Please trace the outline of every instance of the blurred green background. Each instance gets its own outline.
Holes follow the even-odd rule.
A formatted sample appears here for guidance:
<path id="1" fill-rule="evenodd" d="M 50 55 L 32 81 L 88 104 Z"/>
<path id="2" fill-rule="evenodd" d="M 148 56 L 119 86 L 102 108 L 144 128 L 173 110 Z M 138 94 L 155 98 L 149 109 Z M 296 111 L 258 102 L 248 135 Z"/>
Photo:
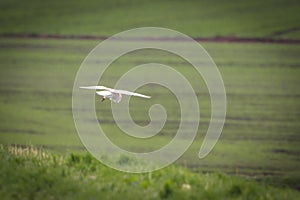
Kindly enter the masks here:
<path id="1" fill-rule="evenodd" d="M 199 96 L 199 103 L 201 111 L 201 121 L 198 136 L 192 146 L 177 163 L 197 171 L 214 171 L 218 170 L 230 173 L 258 176 L 271 175 L 277 177 L 285 176 L 293 179 L 294 186 L 299 188 L 300 120 L 300 44 L 300 5 L 299 1 L 268 0 L 264 1 L 169 1 L 98 1 L 94 0 L 88 1 L 18 1 L 0 1 L 0 143 L 7 145 L 13 144 L 41 146 L 52 151 L 62 153 L 84 150 L 76 131 L 72 116 L 72 89 L 74 79 L 82 61 L 101 40 L 67 39 L 54 39 L 40 36 L 47 35 L 78 36 L 101 36 L 108 37 L 119 32 L 138 27 L 155 26 L 174 29 L 195 38 L 233 37 L 295 40 L 299 43 L 280 44 L 274 43 L 234 43 L 200 42 L 216 63 L 223 77 L 227 93 L 227 119 L 221 138 L 210 155 L 202 160 L 197 159 L 197 155 L 210 118 L 210 106 L 208 93 L 204 90 Z M 146 88 L 142 91 L 157 97 L 143 106 L 144 101 L 137 99 L 131 100 L 138 106 L 132 107 L 132 113 L 145 113 L 152 103 L 161 103 L 169 110 L 172 123 L 167 124 L 163 134 L 153 139 L 154 147 L 163 145 L 170 140 L 178 127 L 179 118 L 176 101 L 169 101 L 161 88 L 150 92 Z M 110 105 L 107 101 L 100 105 L 100 99 L 96 99 L 99 119 L 105 121 L 103 125 L 110 134 L 110 138 L 121 146 L 139 151 L 146 149 L 147 141 L 140 143 L 138 147 L 132 138 L 124 138 L 116 127 L 111 124 Z M 109 86 L 119 77 L 121 72 L 135 66 L 138 59 L 142 63 L 145 59 L 145 53 L 136 54 L 126 60 L 126 66 L 116 63 L 107 74 L 111 79 L 104 81 Z M 188 76 L 193 76 L 193 70 L 185 66 L 181 59 L 162 56 L 158 60 L 180 70 Z M 142 124 L 148 121 L 147 115 L 137 114 L 135 119 Z M 148 53 L 147 62 L 158 59 L 156 54 Z M 197 87 L 199 77 L 190 81 Z"/>

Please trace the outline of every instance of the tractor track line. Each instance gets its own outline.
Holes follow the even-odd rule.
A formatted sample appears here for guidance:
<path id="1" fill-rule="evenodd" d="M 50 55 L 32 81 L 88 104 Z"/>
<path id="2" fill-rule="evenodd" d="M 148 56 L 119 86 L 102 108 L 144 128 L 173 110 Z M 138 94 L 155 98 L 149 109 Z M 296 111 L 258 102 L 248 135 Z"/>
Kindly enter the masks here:
<path id="1" fill-rule="evenodd" d="M 283 39 L 267 38 L 263 38 L 235 37 L 232 36 L 228 37 L 198 37 L 192 38 L 196 41 L 199 42 L 203 42 L 226 43 L 264 43 L 285 44 L 300 44 L 300 40 L 296 39 Z M 101 36 L 83 35 L 69 35 L 49 34 L 0 34 L 0 38 L 16 38 L 49 39 L 68 39 L 91 40 L 104 40 L 110 37 L 105 36 Z M 130 38 L 130 40 L 138 40 L 161 41 L 182 41 L 182 38 L 170 38 L 166 37 L 162 38 L 138 37 L 136 38 Z M 127 40 L 129 39 L 123 38 L 118 38 L 121 40 Z"/>

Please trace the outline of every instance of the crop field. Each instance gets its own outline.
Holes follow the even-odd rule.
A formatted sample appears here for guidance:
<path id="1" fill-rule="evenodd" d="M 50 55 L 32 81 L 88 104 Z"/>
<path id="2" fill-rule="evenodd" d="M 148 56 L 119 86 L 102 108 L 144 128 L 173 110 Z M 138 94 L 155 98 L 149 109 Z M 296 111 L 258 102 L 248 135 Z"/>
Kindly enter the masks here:
<path id="1" fill-rule="evenodd" d="M 148 195 L 148 199 L 166 198 L 207 199 L 222 199 L 219 194 L 228 199 L 275 199 L 298 199 L 300 185 L 300 122 L 300 51 L 299 12 L 300 4 L 296 1 L 248 1 L 223 3 L 210 1 L 188 2 L 184 4 L 180 1 L 159 1 L 138 3 L 134 1 L 111 2 L 77 1 L 71 6 L 65 1 L 50 1 L 43 4 L 39 1 L 24 2 L 0 1 L 0 9 L 0 148 L 0 195 L 8 199 L 37 198 L 47 195 L 49 199 L 58 198 L 56 191 L 68 199 L 102 197 L 118 199 L 122 193 L 128 198 L 139 199 Z M 77 71 L 87 54 L 103 40 L 94 38 L 86 39 L 82 36 L 97 36 L 104 38 L 124 30 L 144 26 L 157 26 L 175 29 L 195 38 L 222 38 L 231 37 L 273 40 L 284 39 L 283 43 L 237 42 L 199 42 L 210 55 L 218 67 L 225 85 L 227 98 L 227 112 L 226 121 L 220 138 L 212 152 L 202 160 L 197 157 L 209 124 L 211 107 L 209 93 L 203 80 L 185 60 L 162 51 L 148 50 L 137 51 L 123 56 L 111 64 L 98 84 L 112 87 L 123 74 L 137 65 L 156 62 L 168 65 L 187 77 L 193 87 L 199 89 L 198 97 L 201 117 L 196 138 L 191 146 L 174 165 L 150 174 L 132 175 L 119 172 L 108 168 L 92 158 L 86 151 L 78 136 L 72 116 L 72 90 Z M 130 98 L 130 112 L 133 119 L 138 125 L 147 125 L 150 121 L 148 111 L 153 104 L 160 104 L 165 107 L 168 117 L 164 128 L 154 137 L 143 140 L 130 137 L 124 134 L 114 122 L 109 101 L 102 102 L 100 97 L 94 97 L 97 117 L 108 138 L 117 145 L 128 150 L 138 152 L 149 152 L 164 146 L 174 137 L 180 122 L 180 106 L 173 93 L 167 89 L 156 85 L 146 85 L 135 91 L 152 96 L 149 100 Z M 37 182 L 29 182 L 34 186 L 30 189 L 21 185 L 32 177 L 37 178 Z M 66 187 L 59 182 L 60 179 L 71 186 Z M 129 189 L 139 191 L 133 194 L 128 194 Z M 85 184 L 92 185 L 89 189 L 85 188 Z M 24 178 L 14 183 L 19 176 Z M 25 154 L 28 150 L 36 153 Z M 280 191 L 276 197 L 276 189 Z"/>
<path id="2" fill-rule="evenodd" d="M 210 116 L 209 96 L 205 88 L 199 98 L 199 103 L 201 111 L 201 118 L 198 136 L 191 148 L 178 162 L 202 170 L 220 169 L 231 172 L 245 173 L 282 174 L 298 173 L 299 133 L 299 92 L 298 88 L 300 71 L 297 66 L 300 61 L 298 56 L 299 46 L 295 45 L 269 44 L 221 44 L 208 43 L 203 44 L 215 61 L 223 77 L 227 93 L 227 120 L 220 139 L 211 155 L 202 160 L 195 160 L 204 134 L 207 129 Z M 86 55 L 99 41 L 86 41 L 34 39 L 6 39 L 1 41 L 2 50 L 1 57 L 1 140 L 3 144 L 16 144 L 39 145 L 59 151 L 83 149 L 76 132 L 72 116 L 72 89 L 75 76 L 80 64 Z M 96 98 L 97 115 L 109 137 L 117 144 L 124 148 L 136 148 L 141 151 L 158 148 L 168 142 L 176 132 L 180 118 L 177 100 L 158 88 L 150 93 L 154 98 L 146 102 L 140 99 L 132 99 L 131 107 L 133 119 L 142 124 L 149 121 L 147 113 L 150 105 L 157 103 L 164 105 L 169 113 L 170 121 L 162 131 L 161 137 L 139 142 L 140 147 L 136 146 L 136 141 L 132 138 L 124 136 L 113 123 L 109 102 L 100 102 L 100 98 Z M 109 85 L 118 78 L 121 71 L 116 62 L 107 72 L 102 83 Z M 129 67 L 131 65 L 130 60 L 143 59 L 145 52 L 141 52 L 132 58 L 127 59 Z M 179 68 L 183 64 L 177 59 L 172 59 L 172 66 Z M 180 69 L 187 75 L 193 73 L 192 68 L 184 67 Z M 163 56 L 162 62 L 168 63 L 168 57 Z M 152 60 L 150 51 L 147 59 Z M 195 81 L 194 85 L 204 85 Z M 153 54 L 153 59 L 159 59 Z M 146 88 L 141 92 L 148 92 Z"/>

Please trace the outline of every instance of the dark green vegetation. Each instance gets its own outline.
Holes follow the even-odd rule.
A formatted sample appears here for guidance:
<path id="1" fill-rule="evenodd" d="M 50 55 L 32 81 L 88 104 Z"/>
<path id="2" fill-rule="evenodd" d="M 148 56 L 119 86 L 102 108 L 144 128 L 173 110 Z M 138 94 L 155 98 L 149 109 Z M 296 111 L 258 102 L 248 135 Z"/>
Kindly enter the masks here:
<path id="1" fill-rule="evenodd" d="M 100 35 L 109 36 L 116 33 L 133 28 L 144 26 L 156 26 L 169 28 L 177 30 L 194 37 L 234 36 L 249 37 L 295 38 L 300 40 L 300 33 L 299 24 L 300 18 L 299 11 L 300 5 L 298 0 L 271 0 L 261 1 L 233 0 L 225 2 L 221 0 L 206 0 L 182 2 L 181 0 L 175 1 L 162 0 L 146 1 L 131 0 L 119 1 L 115 0 L 111 1 L 83 0 L 72 2 L 64 0 L 56 0 L 43 2 L 37 0 L 25 1 L 1 1 L 0 6 L 1 10 L 0 14 L 1 22 L 1 26 L 0 33 L 5 34 L 17 33 L 38 34 L 94 35 Z"/>
<path id="2" fill-rule="evenodd" d="M 249 178 L 244 178 L 233 176 L 229 176 L 223 173 L 192 173 L 187 169 L 172 166 L 156 172 L 145 174 L 125 174 L 103 166 L 88 154 L 71 154 L 67 156 L 62 156 L 48 153 L 31 147 L 23 148 L 0 146 L 0 194 L 2 199 L 223 199 L 287 199 L 291 200 L 300 198 L 299 192 L 288 189 L 283 189 L 273 188 L 264 184 L 259 184 Z"/>
<path id="3" fill-rule="evenodd" d="M 134 175 L 122 173 L 106 168 L 86 153 L 77 135 L 72 117 L 72 90 L 74 79 L 81 63 L 89 52 L 101 41 L 88 40 L 27 39 L 8 37 L 0 37 L 0 137 L 1 151 L 0 163 L 0 196 L 8 198 L 58 198 L 81 199 L 106 197 L 115 199 L 123 197 L 134 198 L 181 197 L 203 199 L 246 199 L 299 199 L 299 192 L 288 189 L 275 189 L 270 186 L 299 189 L 300 177 L 299 145 L 300 93 L 300 46 L 295 44 L 207 43 L 202 44 L 215 61 L 223 77 L 227 93 L 227 115 L 225 127 L 219 141 L 209 156 L 202 160 L 197 159 L 197 155 L 210 118 L 210 106 L 209 95 L 203 82 L 182 59 L 159 52 L 142 51 L 121 58 L 112 64 L 101 83 L 111 87 L 124 72 L 136 65 L 155 61 L 171 66 L 186 76 L 194 87 L 201 88 L 201 92 L 197 94 L 201 111 L 201 120 L 197 138 L 187 152 L 177 161 L 176 165 L 150 174 Z M 47 2 L 35 1 L 27 2 L 0 1 L 0 34 L 39 34 L 94 35 L 107 36 L 127 29 L 144 26 L 160 26 L 177 30 L 194 37 L 238 36 L 244 37 L 300 39 L 299 30 L 299 1 L 233 1 L 224 3 L 219 1 L 183 2 L 154 1 L 148 2 L 125 1 L 119 2 L 77 1 L 70 4 L 64 1 L 51 1 Z M 136 98 L 131 100 L 131 111 L 133 119 L 142 126 L 149 122 L 148 111 L 151 105 L 158 103 L 164 105 L 168 113 L 168 120 L 160 135 L 146 141 L 138 141 L 125 136 L 112 122 L 109 102 L 101 103 L 98 97 L 96 101 L 97 115 L 110 139 L 121 147 L 139 152 L 145 152 L 161 147 L 170 141 L 178 128 L 179 118 L 178 103 L 168 90 L 158 87 L 149 87 L 145 86 L 137 91 L 154 96 L 151 100 L 146 101 Z M 33 148 L 27 149 L 28 145 L 41 146 L 50 153 L 44 153 Z M 26 150 L 11 148 L 11 144 L 23 145 Z"/>

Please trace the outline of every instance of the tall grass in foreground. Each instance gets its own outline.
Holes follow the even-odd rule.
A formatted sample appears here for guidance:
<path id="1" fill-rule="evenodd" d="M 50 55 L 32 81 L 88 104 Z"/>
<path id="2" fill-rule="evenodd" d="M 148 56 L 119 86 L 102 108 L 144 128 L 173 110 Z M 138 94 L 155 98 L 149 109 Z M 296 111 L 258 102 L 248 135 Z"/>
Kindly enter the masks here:
<path id="1" fill-rule="evenodd" d="M 88 154 L 71 154 L 64 156 L 48 153 L 32 147 L 23 148 L 11 146 L 0 146 L 0 196 L 4 199 L 290 199 L 300 199 L 300 192 L 289 189 L 276 188 L 255 182 L 249 178 L 244 178 L 231 176 L 221 173 L 193 173 L 180 167 L 172 166 L 152 173 L 136 174 L 131 174 L 119 172 L 104 166 Z"/>

